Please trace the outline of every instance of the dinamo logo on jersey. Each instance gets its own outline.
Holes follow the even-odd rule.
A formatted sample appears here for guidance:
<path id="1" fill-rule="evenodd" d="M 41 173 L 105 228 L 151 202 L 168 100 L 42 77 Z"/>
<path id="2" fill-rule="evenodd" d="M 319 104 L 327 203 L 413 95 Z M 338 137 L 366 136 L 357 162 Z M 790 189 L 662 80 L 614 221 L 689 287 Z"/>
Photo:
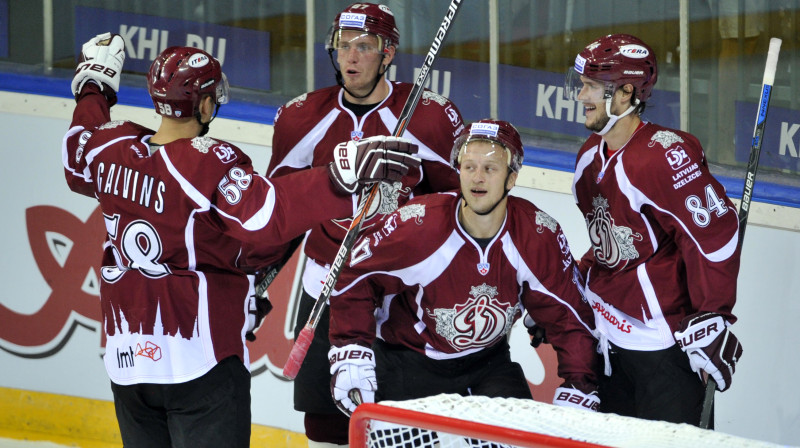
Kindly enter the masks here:
<path id="1" fill-rule="evenodd" d="M 509 331 L 513 323 L 513 319 L 518 310 L 508 302 L 502 302 L 495 297 L 498 295 L 497 288 L 485 284 L 471 288 L 470 293 L 471 297 L 465 303 L 456 305 L 452 308 L 438 308 L 428 313 L 436 322 L 436 332 L 447 340 L 450 345 L 460 351 L 489 346 Z"/>
<path id="2" fill-rule="evenodd" d="M 610 268 L 614 268 L 628 260 L 637 258 L 639 254 L 634 245 L 634 241 L 642 241 L 642 234 L 634 233 L 630 227 L 616 226 L 613 218 L 608 211 L 609 204 L 606 198 L 599 196 L 593 199 L 593 211 L 586 216 L 587 223 L 590 239 L 596 259 Z"/>
<path id="3" fill-rule="evenodd" d="M 395 182 L 391 184 L 384 182 L 380 182 L 377 187 L 378 191 L 375 198 L 371 204 L 364 223 L 361 229 L 366 229 L 375 225 L 377 221 L 384 216 L 394 212 L 400 204 L 408 202 L 411 192 L 411 188 L 407 187 L 403 187 L 401 182 Z M 351 218 L 332 220 L 336 224 L 344 230 L 349 230 Z M 362 195 L 367 193 L 364 191 Z"/>

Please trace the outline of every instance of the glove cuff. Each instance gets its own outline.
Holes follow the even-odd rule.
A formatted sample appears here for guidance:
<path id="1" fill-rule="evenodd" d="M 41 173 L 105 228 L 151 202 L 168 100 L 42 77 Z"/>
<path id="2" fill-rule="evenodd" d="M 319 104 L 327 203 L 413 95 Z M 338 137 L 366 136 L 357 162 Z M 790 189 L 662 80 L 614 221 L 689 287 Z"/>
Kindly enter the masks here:
<path id="1" fill-rule="evenodd" d="M 357 366 L 375 366 L 375 356 L 373 350 L 367 347 L 355 344 L 351 344 L 341 347 L 332 346 L 328 353 L 328 357 L 330 365 L 330 373 L 333 374 L 338 370 L 341 365 L 346 364 Z"/>
<path id="2" fill-rule="evenodd" d="M 563 406 L 592 411 L 598 411 L 600 403 L 600 399 L 594 391 L 590 393 L 585 393 L 580 390 L 573 387 L 563 387 L 563 386 L 556 389 L 553 401 L 553 405 Z"/>

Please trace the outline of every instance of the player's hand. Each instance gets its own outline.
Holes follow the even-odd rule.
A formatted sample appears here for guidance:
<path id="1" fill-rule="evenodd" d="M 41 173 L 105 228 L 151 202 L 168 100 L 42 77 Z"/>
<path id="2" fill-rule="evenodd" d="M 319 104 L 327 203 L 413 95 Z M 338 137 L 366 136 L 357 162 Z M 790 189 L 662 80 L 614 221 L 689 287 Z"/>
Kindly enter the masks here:
<path id="1" fill-rule="evenodd" d="M 334 148 L 334 162 L 329 163 L 329 173 L 331 180 L 338 190 L 346 194 L 358 193 L 364 185 L 380 181 L 394 182 L 399 181 L 408 173 L 409 169 L 419 167 L 421 160 L 414 155 L 418 150 L 417 145 L 405 139 L 389 136 L 377 136 L 355 141 L 341 143 Z"/>
<path id="2" fill-rule="evenodd" d="M 248 327 L 245 336 L 248 341 L 255 341 L 256 337 L 255 332 L 261 325 L 265 317 L 273 308 L 266 289 L 257 290 L 256 294 L 250 297 L 249 304 L 249 311 L 247 319 L 247 323 Z M 256 279 L 260 278 L 257 274 Z"/>
<path id="3" fill-rule="evenodd" d="M 123 38 L 117 34 L 112 34 L 107 32 L 96 36 L 83 44 L 79 60 L 71 86 L 73 95 L 77 97 L 84 85 L 90 80 L 95 82 L 104 90 L 108 88 L 115 92 L 119 91 L 120 76 L 125 57 L 125 46 Z"/>
<path id="4" fill-rule="evenodd" d="M 524 326 L 525 326 L 530 337 L 530 344 L 533 348 L 537 348 L 542 342 L 547 343 L 545 329 L 537 324 L 530 315 L 530 314 L 526 312 L 523 321 Z"/>
<path id="5" fill-rule="evenodd" d="M 375 373 L 375 365 L 374 352 L 369 348 L 354 344 L 342 347 L 331 347 L 328 354 L 331 367 L 330 371 L 332 375 L 331 384 L 331 393 L 336 406 L 349 417 L 360 403 L 373 403 L 377 386 L 377 381 Z"/>
<path id="6" fill-rule="evenodd" d="M 596 386 L 586 383 L 568 383 L 566 382 L 556 389 L 553 401 L 554 405 L 570 407 L 598 412 L 600 400 L 596 390 Z"/>
<path id="7" fill-rule="evenodd" d="M 708 312 L 701 312 L 687 316 L 681 321 L 680 328 L 674 335 L 679 345 L 689 358 L 691 367 L 695 372 L 704 371 L 715 380 L 719 391 L 725 391 L 730 387 L 736 364 L 741 356 L 743 351 L 741 345 L 735 335 L 727 329 L 727 324 L 720 314 Z"/>

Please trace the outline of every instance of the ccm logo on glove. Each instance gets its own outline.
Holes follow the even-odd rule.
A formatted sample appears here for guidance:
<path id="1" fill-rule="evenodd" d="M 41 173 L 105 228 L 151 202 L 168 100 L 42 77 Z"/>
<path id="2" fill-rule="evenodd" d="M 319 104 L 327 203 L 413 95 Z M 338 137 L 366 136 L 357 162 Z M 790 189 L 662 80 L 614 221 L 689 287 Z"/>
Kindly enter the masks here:
<path id="1" fill-rule="evenodd" d="M 373 354 L 372 350 L 354 350 L 350 349 L 352 350 L 338 352 L 331 355 L 329 359 L 329 362 L 331 365 L 339 361 L 364 359 L 365 360 L 373 361 Z"/>

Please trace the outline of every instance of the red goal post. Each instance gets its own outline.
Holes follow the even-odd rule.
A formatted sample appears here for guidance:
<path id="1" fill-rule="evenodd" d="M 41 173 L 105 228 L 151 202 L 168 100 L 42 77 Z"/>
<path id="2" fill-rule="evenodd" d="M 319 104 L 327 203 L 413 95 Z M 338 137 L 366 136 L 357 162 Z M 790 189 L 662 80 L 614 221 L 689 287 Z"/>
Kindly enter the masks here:
<path id="1" fill-rule="evenodd" d="M 661 447 L 666 448 L 694 446 L 735 448 L 779 447 L 771 443 L 747 439 L 689 425 L 645 420 L 558 406 L 530 400 L 451 395 L 444 394 L 436 396 L 404 401 L 385 401 L 378 404 L 370 403 L 359 405 L 350 420 L 350 448 L 426 447 L 449 448 L 475 447 L 574 448 L 603 447 Z"/>

